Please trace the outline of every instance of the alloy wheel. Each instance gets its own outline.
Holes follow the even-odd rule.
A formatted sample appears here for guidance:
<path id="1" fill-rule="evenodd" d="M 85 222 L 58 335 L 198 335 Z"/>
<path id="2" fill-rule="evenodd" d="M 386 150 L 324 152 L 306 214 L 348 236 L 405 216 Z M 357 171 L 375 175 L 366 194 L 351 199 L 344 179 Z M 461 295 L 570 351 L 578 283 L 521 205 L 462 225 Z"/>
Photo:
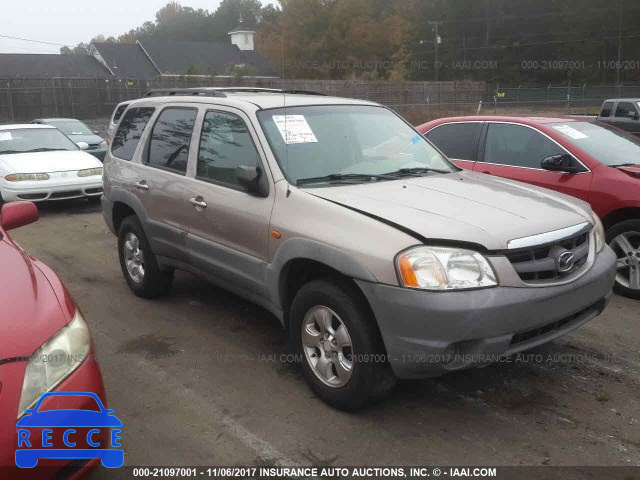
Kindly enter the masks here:
<path id="1" fill-rule="evenodd" d="M 353 370 L 353 350 L 351 338 L 343 321 L 333 310 L 324 306 L 317 306 L 310 309 L 304 317 L 301 332 L 303 349 L 306 359 L 314 374 L 326 385 L 336 388 L 342 387 L 347 384 L 351 377 Z"/>
<path id="2" fill-rule="evenodd" d="M 134 282 L 141 283 L 144 279 L 145 272 L 144 261 L 144 253 L 140 245 L 138 237 L 132 232 L 128 232 L 125 237 L 124 246 L 125 264 L 129 275 Z"/>
<path id="3" fill-rule="evenodd" d="M 640 232 L 625 232 L 615 237 L 610 243 L 611 248 L 614 250 L 617 256 L 617 272 L 616 281 L 624 287 L 634 290 L 640 290 Z"/>

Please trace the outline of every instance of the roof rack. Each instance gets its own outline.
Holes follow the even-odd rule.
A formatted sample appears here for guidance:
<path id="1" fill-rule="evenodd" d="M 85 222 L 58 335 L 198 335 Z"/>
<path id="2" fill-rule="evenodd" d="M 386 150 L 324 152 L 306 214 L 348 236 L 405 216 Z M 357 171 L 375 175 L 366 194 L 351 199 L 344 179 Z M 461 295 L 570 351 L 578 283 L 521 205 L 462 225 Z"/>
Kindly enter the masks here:
<path id="1" fill-rule="evenodd" d="M 172 96 L 203 96 L 222 97 L 226 97 L 225 93 L 220 92 L 216 89 L 208 88 L 175 88 L 173 89 L 155 89 L 148 91 L 145 95 L 145 97 Z"/>
<path id="2" fill-rule="evenodd" d="M 145 97 L 172 96 L 199 96 L 222 97 L 226 97 L 225 93 L 275 93 L 309 95 L 327 96 L 325 93 L 313 91 L 294 89 L 280 89 L 268 88 L 246 87 L 198 87 L 194 88 L 153 89 L 147 92 Z"/>

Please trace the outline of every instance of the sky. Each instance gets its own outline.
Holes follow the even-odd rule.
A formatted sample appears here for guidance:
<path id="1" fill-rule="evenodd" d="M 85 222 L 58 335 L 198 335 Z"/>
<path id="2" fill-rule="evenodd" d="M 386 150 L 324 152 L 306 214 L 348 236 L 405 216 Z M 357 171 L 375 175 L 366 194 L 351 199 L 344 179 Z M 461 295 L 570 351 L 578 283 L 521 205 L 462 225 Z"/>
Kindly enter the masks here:
<path id="1" fill-rule="evenodd" d="M 87 42 L 99 34 L 116 37 L 145 22 L 155 20 L 155 13 L 170 1 L 168 0 L 0 0 L 0 35 L 23 38 L 54 43 L 59 45 L 50 45 L 7 39 L 0 36 L 0 53 L 59 53 L 61 45 L 73 46 L 81 42 Z M 181 0 L 180 4 L 196 9 L 200 8 L 215 11 L 221 0 Z M 262 0 L 263 4 L 269 3 L 276 4 L 276 0 Z"/>

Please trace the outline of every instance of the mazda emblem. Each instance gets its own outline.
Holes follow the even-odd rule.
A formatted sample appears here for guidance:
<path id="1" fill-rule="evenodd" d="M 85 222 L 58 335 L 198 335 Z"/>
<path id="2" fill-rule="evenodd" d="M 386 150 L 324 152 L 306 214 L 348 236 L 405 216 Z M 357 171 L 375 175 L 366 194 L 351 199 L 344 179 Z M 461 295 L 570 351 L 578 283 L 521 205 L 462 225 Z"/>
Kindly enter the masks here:
<path id="1" fill-rule="evenodd" d="M 574 265 L 574 257 L 572 251 L 564 251 L 558 258 L 557 262 L 557 266 L 558 272 L 562 273 L 570 271 Z"/>

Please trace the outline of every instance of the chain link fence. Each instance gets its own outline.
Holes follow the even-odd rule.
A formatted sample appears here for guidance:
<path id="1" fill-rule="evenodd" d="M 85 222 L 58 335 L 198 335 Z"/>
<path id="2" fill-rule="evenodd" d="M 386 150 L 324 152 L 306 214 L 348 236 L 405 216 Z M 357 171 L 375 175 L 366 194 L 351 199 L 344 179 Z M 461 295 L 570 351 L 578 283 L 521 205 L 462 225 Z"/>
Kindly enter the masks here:
<path id="1" fill-rule="evenodd" d="M 67 117 L 86 119 L 109 117 L 118 103 L 143 96 L 148 90 L 156 88 L 186 88 L 202 86 L 234 86 L 296 89 L 317 91 L 331 95 L 375 101 L 395 109 L 414 123 L 420 123 L 437 117 L 483 113 L 546 113 L 597 114 L 603 99 L 621 97 L 640 97 L 640 85 L 492 85 L 481 82 L 462 81 L 440 82 L 370 82 L 360 81 L 275 79 L 191 77 L 161 77 L 147 80 L 132 79 L 60 78 L 45 79 L 0 79 L 0 123 L 8 123 L 32 120 L 36 118 Z"/>

